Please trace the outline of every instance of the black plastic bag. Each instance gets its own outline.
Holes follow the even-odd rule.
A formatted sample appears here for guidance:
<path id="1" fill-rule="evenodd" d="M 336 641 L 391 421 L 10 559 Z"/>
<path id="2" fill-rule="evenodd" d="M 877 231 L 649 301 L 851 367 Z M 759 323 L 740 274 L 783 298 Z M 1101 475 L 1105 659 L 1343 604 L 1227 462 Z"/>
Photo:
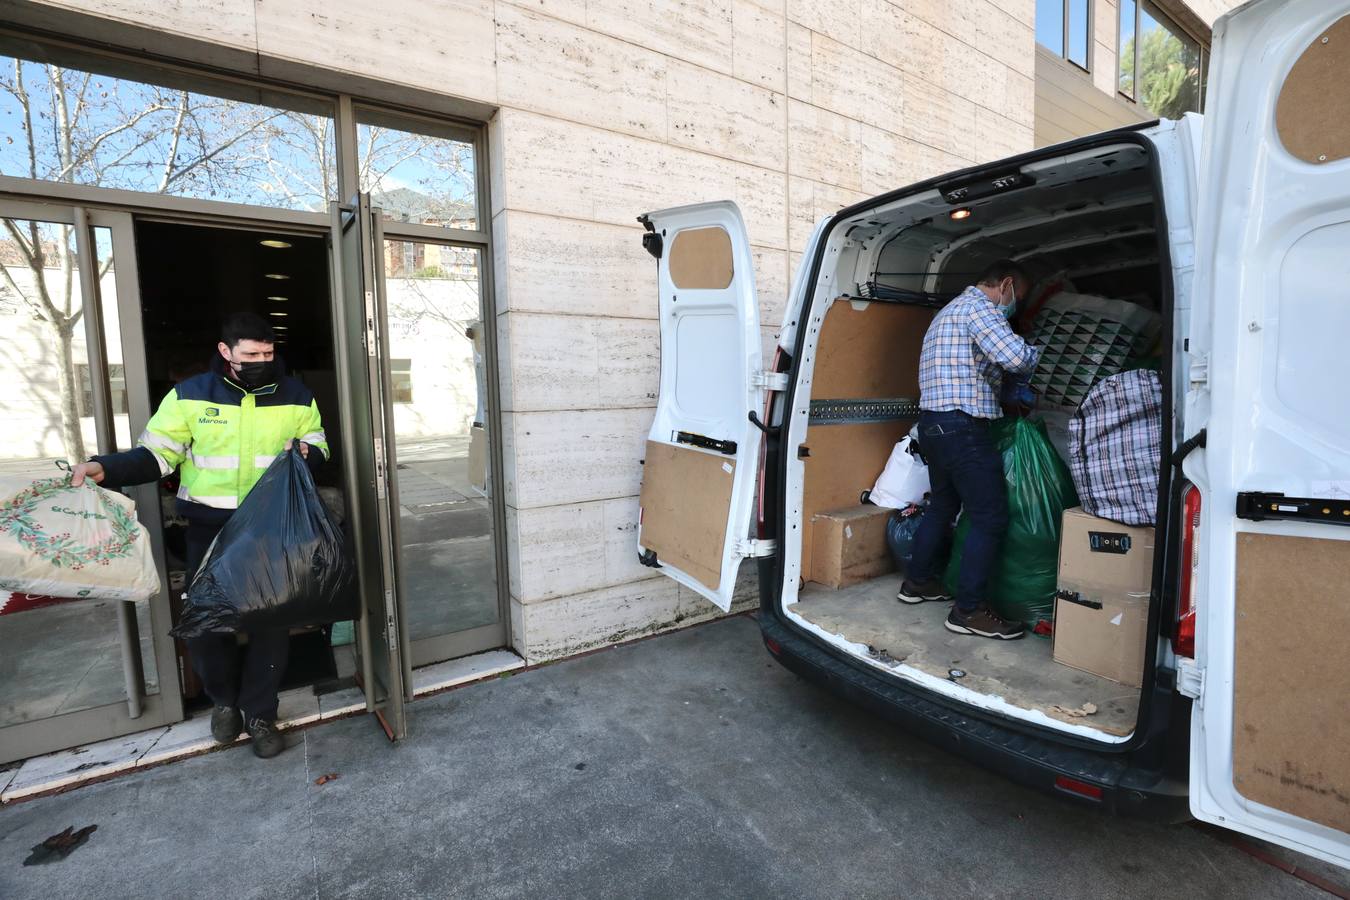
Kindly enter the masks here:
<path id="1" fill-rule="evenodd" d="M 886 536 L 889 551 L 899 572 L 906 573 L 912 560 L 914 540 L 925 509 L 917 505 L 912 505 L 903 509 L 895 510 L 887 523 Z"/>
<path id="2" fill-rule="evenodd" d="M 339 528 L 319 497 L 312 476 L 297 447 L 276 458 L 219 533 L 191 583 L 179 623 L 170 633 L 177 638 L 194 638 L 210 633 L 247 632 L 324 624 L 357 618 L 357 598 L 353 588 L 355 566 Z"/>

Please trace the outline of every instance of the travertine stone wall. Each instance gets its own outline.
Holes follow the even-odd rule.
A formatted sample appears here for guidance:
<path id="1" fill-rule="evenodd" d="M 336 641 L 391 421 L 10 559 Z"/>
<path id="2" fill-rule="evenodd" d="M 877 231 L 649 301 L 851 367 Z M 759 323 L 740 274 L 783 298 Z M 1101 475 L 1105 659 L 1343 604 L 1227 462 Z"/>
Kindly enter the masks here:
<path id="1" fill-rule="evenodd" d="M 730 197 L 740 204 L 750 230 L 766 347 L 772 344 L 797 254 L 816 219 L 844 205 L 922 178 L 1032 148 L 1035 0 L 380 0 L 41 0 L 132 24 L 199 38 L 273 58 L 352 73 L 493 104 L 491 213 L 504 392 L 504 449 L 514 644 L 530 660 L 557 657 L 708 616 L 712 605 L 636 563 L 635 536 L 642 445 L 656 399 L 659 351 L 652 261 L 641 248 L 637 214 L 671 205 Z M 754 585 L 747 579 L 742 604 L 754 602 Z"/>

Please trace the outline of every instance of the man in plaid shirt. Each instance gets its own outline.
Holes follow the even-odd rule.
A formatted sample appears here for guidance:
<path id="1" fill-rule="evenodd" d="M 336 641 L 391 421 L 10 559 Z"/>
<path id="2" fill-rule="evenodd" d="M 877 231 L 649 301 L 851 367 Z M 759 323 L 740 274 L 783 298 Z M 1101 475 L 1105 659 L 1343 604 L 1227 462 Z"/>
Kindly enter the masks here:
<path id="1" fill-rule="evenodd" d="M 929 466 L 931 500 L 915 536 L 912 560 L 897 599 L 908 604 L 953 600 L 937 576 L 936 568 L 945 558 L 954 520 L 961 509 L 970 522 L 953 608 L 944 626 L 955 633 L 1008 640 L 1023 637 L 1023 627 L 998 617 L 988 606 L 988 584 L 1008 522 L 1008 508 L 1001 456 L 991 438 L 990 423 L 1002 415 L 1000 398 L 1004 390 L 1004 372 L 1026 376 L 1034 370 L 1040 352 L 1013 332 L 1008 322 L 1016 308 L 1017 297 L 1030 289 L 1026 273 L 1014 261 L 1000 260 L 987 268 L 976 283 L 945 306 L 934 318 L 924 338 L 920 363 L 920 417 L 918 426 L 920 449 Z"/>

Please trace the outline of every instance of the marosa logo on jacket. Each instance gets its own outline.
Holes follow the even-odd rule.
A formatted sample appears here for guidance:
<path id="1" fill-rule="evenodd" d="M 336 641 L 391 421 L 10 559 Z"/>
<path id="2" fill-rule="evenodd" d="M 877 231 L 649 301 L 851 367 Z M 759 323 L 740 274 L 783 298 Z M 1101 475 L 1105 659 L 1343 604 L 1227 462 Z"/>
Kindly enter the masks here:
<path id="1" fill-rule="evenodd" d="M 204 415 L 198 419 L 199 424 L 228 424 L 228 420 L 220 418 L 220 409 L 216 407 L 207 407 L 204 411 Z"/>

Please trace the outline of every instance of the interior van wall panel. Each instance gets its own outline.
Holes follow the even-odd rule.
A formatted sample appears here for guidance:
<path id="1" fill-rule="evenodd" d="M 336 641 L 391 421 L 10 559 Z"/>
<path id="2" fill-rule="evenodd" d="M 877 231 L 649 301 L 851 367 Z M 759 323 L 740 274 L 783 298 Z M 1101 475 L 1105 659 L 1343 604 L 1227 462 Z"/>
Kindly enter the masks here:
<path id="1" fill-rule="evenodd" d="M 923 338 L 934 314 L 931 309 L 890 303 L 857 303 L 847 300 L 835 300 L 823 320 L 812 387 L 813 398 L 820 399 L 918 398 L 918 367 Z"/>
<path id="2" fill-rule="evenodd" d="M 812 578 L 813 540 L 812 517 L 818 513 L 857 505 L 862 491 L 871 489 L 882 470 L 895 444 L 909 432 L 913 424 L 912 420 L 894 420 L 867 424 L 825 425 L 812 426 L 808 431 L 806 444 L 811 454 L 806 460 L 803 504 L 802 577 L 809 582 Z"/>
<path id="3" fill-rule="evenodd" d="M 812 386 L 813 399 L 918 398 L 918 366 L 923 337 L 934 314 L 931 309 L 890 303 L 855 304 L 847 300 L 835 300 L 825 316 L 818 346 Z M 861 492 L 872 488 L 895 444 L 911 430 L 912 420 L 894 420 L 869 423 L 813 425 L 808 432 L 803 511 L 803 578 L 811 581 L 812 539 L 812 517 L 819 512 L 857 505 Z"/>

